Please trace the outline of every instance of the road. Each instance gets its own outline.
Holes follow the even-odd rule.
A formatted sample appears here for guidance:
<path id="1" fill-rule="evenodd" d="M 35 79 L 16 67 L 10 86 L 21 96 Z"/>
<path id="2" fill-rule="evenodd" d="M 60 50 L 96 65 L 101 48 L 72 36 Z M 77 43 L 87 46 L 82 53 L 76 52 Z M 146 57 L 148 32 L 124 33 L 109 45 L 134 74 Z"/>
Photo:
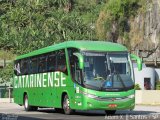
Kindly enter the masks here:
<path id="1" fill-rule="evenodd" d="M 109 116 L 105 115 L 104 111 L 75 111 L 77 112 L 73 115 L 65 115 L 61 113 L 57 113 L 53 110 L 55 109 L 47 108 L 42 108 L 35 112 L 26 112 L 23 107 L 13 103 L 0 103 L 0 120 L 160 120 L 160 106 L 143 106 L 137 105 L 134 110 L 134 111 L 125 110 L 121 111 L 117 111 L 115 115 L 111 116 Z"/>

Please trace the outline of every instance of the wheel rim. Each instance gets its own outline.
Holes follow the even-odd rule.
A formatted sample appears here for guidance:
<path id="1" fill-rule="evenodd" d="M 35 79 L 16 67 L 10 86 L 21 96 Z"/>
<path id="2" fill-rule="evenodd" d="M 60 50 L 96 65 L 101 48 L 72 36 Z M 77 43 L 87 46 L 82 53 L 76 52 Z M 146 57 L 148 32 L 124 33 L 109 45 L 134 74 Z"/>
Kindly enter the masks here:
<path id="1" fill-rule="evenodd" d="M 70 107 L 69 103 L 69 99 L 65 97 L 64 103 L 63 107 L 64 105 L 64 110 L 67 111 L 70 109 L 69 105 Z"/>
<path id="2" fill-rule="evenodd" d="M 24 103 L 26 109 L 27 107 L 28 109 L 28 99 L 29 98 L 25 97 L 25 105 Z"/>

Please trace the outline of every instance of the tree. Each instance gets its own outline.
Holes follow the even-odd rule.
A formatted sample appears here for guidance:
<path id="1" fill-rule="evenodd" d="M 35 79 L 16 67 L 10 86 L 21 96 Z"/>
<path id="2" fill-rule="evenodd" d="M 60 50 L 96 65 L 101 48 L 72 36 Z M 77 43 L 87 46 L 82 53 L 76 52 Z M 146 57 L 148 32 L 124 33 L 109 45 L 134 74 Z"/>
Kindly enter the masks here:
<path id="1" fill-rule="evenodd" d="M 0 48 L 4 49 L 5 50 L 10 50 L 12 49 L 15 54 L 23 54 L 40 48 L 54 44 L 60 42 L 72 39 L 73 40 L 90 39 L 94 40 L 95 38 L 94 22 L 96 17 L 97 16 L 93 15 L 94 21 L 89 19 L 84 19 L 88 16 L 92 16 L 94 12 L 90 13 L 90 11 L 95 10 L 92 8 L 96 8 L 96 4 L 91 7 L 87 8 L 88 7 L 87 3 L 84 8 L 86 8 L 86 11 L 81 12 L 81 11 L 74 7 L 74 5 L 76 6 L 77 5 L 82 6 L 77 2 L 73 0 L 54 0 L 56 1 L 50 0 L 41 1 L 37 0 L 18 0 L 13 4 L 9 2 L 7 3 L 9 7 L 8 7 L 6 12 L 0 16 L 1 21 L 0 22 L 1 29 L 0 30 L 1 31 L 0 36 Z M 85 12 L 87 12 L 87 16 L 84 15 Z M 65 7 L 68 6 L 68 8 Z M 67 5 L 70 4 L 69 6 Z M 98 17 L 98 12 L 97 15 Z"/>
<path id="2" fill-rule="evenodd" d="M 12 82 L 13 78 L 13 70 L 14 72 L 13 67 L 13 62 L 9 64 L 5 67 L 5 68 L 0 71 L 0 77 L 1 75 L 0 82 L 1 83 L 8 82 Z"/>
<path id="3" fill-rule="evenodd" d="M 101 39 L 107 39 L 112 41 L 113 42 L 117 42 L 118 39 L 122 39 L 122 43 L 127 45 L 128 47 L 130 46 L 129 39 L 130 39 L 128 34 L 130 30 L 130 26 L 128 20 L 129 22 L 129 18 L 133 16 L 134 17 L 137 13 L 138 9 L 141 7 L 139 2 L 141 1 L 139 0 L 107 0 L 107 2 L 102 11 L 100 12 L 99 17 L 97 20 L 96 30 L 97 36 L 98 37 Z"/>
<path id="4" fill-rule="evenodd" d="M 140 85 L 139 84 L 135 84 L 135 88 L 134 86 L 135 90 L 141 90 Z"/>
<path id="5" fill-rule="evenodd" d="M 68 40 L 90 40 L 88 39 L 95 40 L 96 38 L 95 29 L 94 25 L 99 13 L 101 7 L 104 0 L 95 0 L 89 1 L 81 0 L 83 1 L 67 0 L 6 0 L 1 0 L 0 3 L 0 49 L 5 51 L 9 51 L 17 55 L 24 54 L 37 49 L 57 43 Z M 0 73 L 2 78 L 2 82 L 9 81 L 9 78 L 12 77 L 13 72 L 13 64 L 10 64 L 4 68 Z M 14 58 L 9 58 L 12 59 Z"/>

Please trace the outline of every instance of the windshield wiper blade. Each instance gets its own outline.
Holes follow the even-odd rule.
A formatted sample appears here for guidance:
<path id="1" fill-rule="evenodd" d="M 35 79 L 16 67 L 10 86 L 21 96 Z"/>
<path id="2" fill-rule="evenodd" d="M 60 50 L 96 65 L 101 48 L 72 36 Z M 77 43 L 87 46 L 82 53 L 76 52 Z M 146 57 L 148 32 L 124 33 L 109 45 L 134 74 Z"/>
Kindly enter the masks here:
<path id="1" fill-rule="evenodd" d="M 126 89 L 126 87 L 119 73 L 117 72 L 115 72 L 120 79 L 121 82 L 124 88 Z"/>
<path id="2" fill-rule="evenodd" d="M 113 72 L 110 76 L 110 77 L 109 81 L 111 78 L 112 83 L 112 87 L 110 88 L 104 88 L 107 89 L 113 90 L 112 89 L 114 90 L 116 88 L 113 88 L 113 81 L 114 83 L 113 76 L 116 75 L 117 75 L 119 79 L 122 84 L 124 89 L 127 90 L 127 88 L 124 83 L 124 82 L 118 72 Z M 100 87 L 100 90 L 104 90 L 103 89 L 104 84 L 106 81 L 107 80 L 103 81 Z"/>

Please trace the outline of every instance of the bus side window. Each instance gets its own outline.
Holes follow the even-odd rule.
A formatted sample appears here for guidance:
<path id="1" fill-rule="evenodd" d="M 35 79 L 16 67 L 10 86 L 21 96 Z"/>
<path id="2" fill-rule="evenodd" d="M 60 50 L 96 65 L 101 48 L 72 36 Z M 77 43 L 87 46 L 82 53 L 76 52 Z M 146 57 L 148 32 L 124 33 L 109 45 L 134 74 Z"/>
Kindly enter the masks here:
<path id="1" fill-rule="evenodd" d="M 22 59 L 21 61 L 21 65 L 20 70 L 21 68 L 21 74 L 24 75 L 28 74 L 28 59 Z"/>
<path id="2" fill-rule="evenodd" d="M 38 58 L 34 57 L 30 59 L 30 74 L 36 74 L 38 71 L 37 59 Z"/>
<path id="3" fill-rule="evenodd" d="M 78 83 L 82 83 L 78 80 L 80 79 L 76 79 L 80 77 L 79 75 L 79 71 L 77 71 L 78 63 L 78 58 L 74 55 L 73 54 L 74 52 L 78 52 L 78 49 L 72 48 L 68 48 L 68 52 L 70 65 L 70 68 L 72 79 L 78 82 Z M 77 75 L 78 73 L 78 77 Z"/>
<path id="4" fill-rule="evenodd" d="M 20 60 L 16 60 L 14 63 L 14 74 L 17 76 L 21 75 L 20 66 Z"/>
<path id="5" fill-rule="evenodd" d="M 72 78 L 75 80 L 76 65 L 77 63 L 76 64 L 77 60 L 76 62 L 76 56 L 72 56 L 70 60 L 70 66 Z"/>
<path id="6" fill-rule="evenodd" d="M 60 50 L 58 51 L 57 52 L 57 71 L 63 72 L 63 73 L 67 74 L 67 67 L 66 63 L 65 50 Z"/>
<path id="7" fill-rule="evenodd" d="M 46 67 L 47 61 L 46 62 L 47 58 L 46 56 L 41 56 L 39 57 L 38 66 L 38 73 L 43 73 L 47 71 L 47 65 Z"/>
<path id="8" fill-rule="evenodd" d="M 74 73 L 75 79 L 76 81 L 81 84 L 81 70 L 79 68 L 78 59 L 79 58 L 75 57 L 74 62 L 75 66 L 74 64 L 75 68 L 74 66 L 75 70 L 75 75 Z"/>
<path id="9" fill-rule="evenodd" d="M 57 53 L 53 52 L 49 54 L 47 60 L 47 71 L 50 72 L 54 72 L 56 69 L 56 54 Z"/>

